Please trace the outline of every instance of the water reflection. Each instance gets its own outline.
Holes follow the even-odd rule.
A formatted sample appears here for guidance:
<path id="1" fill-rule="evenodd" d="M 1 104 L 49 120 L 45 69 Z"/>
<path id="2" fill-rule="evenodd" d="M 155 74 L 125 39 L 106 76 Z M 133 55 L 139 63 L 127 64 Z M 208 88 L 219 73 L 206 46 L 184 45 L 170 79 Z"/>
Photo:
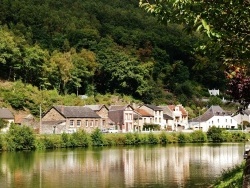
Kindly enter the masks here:
<path id="1" fill-rule="evenodd" d="M 148 146 L 132 147 L 99 148 L 83 149 L 71 149 L 36 152 L 0 153 L 0 178 L 1 186 L 6 187 L 24 187 L 22 188 L 37 187 L 45 188 L 56 187 L 64 188 L 73 187 L 135 187 L 208 187 L 220 174 L 222 170 L 240 163 L 243 161 L 242 155 L 244 148 L 243 144 L 222 144 L 218 145 L 206 144 L 191 144 L 187 145 Z"/>

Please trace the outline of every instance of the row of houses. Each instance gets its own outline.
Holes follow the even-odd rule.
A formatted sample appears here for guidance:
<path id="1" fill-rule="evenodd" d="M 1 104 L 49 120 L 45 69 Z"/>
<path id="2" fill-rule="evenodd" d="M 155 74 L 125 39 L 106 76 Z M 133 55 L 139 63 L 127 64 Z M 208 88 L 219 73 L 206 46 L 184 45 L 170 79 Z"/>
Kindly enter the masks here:
<path id="1" fill-rule="evenodd" d="M 60 105 L 52 106 L 49 110 L 45 112 L 41 118 L 39 123 L 35 124 L 34 125 L 40 134 L 51 134 L 72 133 L 80 130 L 84 130 L 87 132 L 91 132 L 97 128 L 102 130 L 113 129 L 118 130 L 118 132 L 132 132 L 151 131 L 149 130 L 145 130 L 145 125 L 150 124 L 159 125 L 161 130 L 171 131 L 198 130 L 207 131 L 212 126 L 230 129 L 237 129 L 239 124 L 241 124 L 243 119 L 236 116 L 232 116 L 232 113 L 224 111 L 220 106 L 212 106 L 203 114 L 193 119 L 189 120 L 187 110 L 181 105 L 169 105 L 157 106 L 149 104 L 145 104 L 136 107 L 131 105 L 112 105 L 108 106 L 104 105 L 68 106 Z M 7 108 L 3 109 L 0 109 L 0 118 L 7 119 L 10 123 L 13 122 L 17 123 L 11 112 Z M 31 117 L 27 115 L 26 120 L 18 124 L 32 124 Z M 246 116 L 243 120 L 247 120 Z"/>

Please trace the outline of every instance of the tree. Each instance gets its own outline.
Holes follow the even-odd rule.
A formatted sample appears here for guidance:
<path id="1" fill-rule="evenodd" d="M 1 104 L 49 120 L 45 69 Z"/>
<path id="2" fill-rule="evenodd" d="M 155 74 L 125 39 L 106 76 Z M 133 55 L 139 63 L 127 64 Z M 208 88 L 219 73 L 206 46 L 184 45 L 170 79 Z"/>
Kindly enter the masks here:
<path id="1" fill-rule="evenodd" d="M 7 127 L 8 123 L 6 120 L 0 118 L 0 130 L 6 127 Z"/>
<path id="2" fill-rule="evenodd" d="M 226 67 L 232 65 L 249 68 L 250 48 L 250 29 L 249 25 L 250 19 L 250 0 L 236 0 L 232 1 L 226 0 L 222 0 L 218 1 L 214 0 L 153 0 L 140 0 L 140 6 L 157 17 L 160 21 L 168 23 L 171 22 L 176 23 L 180 23 L 186 26 L 187 30 L 205 32 L 218 48 L 217 55 Z M 231 91 L 232 98 L 240 102 L 245 105 L 245 103 L 249 104 L 249 91 L 246 97 L 243 93 L 240 97 L 233 97 L 234 93 Z M 236 84 L 232 87 L 240 91 L 241 85 L 234 81 L 237 77 L 233 76 L 229 78 L 229 85 Z M 245 80 L 240 82 L 248 87 L 249 83 Z M 206 44 L 201 46 L 203 50 L 208 50 Z M 249 75 L 249 72 L 241 69 L 242 73 Z M 231 90 L 232 86 L 228 89 Z"/>

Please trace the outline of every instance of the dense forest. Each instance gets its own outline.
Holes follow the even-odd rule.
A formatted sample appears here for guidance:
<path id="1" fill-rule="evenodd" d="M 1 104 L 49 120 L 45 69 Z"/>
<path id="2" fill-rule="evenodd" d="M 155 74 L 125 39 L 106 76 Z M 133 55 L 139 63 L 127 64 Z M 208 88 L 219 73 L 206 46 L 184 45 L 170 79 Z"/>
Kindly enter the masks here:
<path id="1" fill-rule="evenodd" d="M 138 0 L 115 0 L 111 1 L 105 0 L 74 0 L 62 0 L 58 1 L 50 0 L 0 0 L 0 76 L 1 80 L 15 81 L 19 80 L 26 84 L 30 84 L 42 90 L 55 90 L 63 95 L 68 94 L 85 95 L 113 94 L 128 95 L 143 102 L 154 104 L 179 102 L 188 106 L 193 99 L 208 95 L 207 89 L 218 89 L 225 92 L 225 78 L 220 60 L 216 58 L 217 48 L 210 41 L 207 36 L 197 32 L 190 32 L 184 29 L 183 25 L 159 23 L 153 16 L 140 9 Z M 211 51 L 202 51 L 203 43 L 210 47 Z"/>

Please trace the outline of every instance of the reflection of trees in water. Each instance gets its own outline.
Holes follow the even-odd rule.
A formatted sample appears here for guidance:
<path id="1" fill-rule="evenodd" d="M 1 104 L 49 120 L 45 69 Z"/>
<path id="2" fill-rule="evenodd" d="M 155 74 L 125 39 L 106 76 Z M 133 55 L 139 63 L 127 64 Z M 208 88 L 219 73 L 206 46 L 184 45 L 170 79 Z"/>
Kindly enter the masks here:
<path id="1" fill-rule="evenodd" d="M 2 154 L 0 159 L 1 163 L 6 163 L 6 165 L 9 169 L 9 171 L 14 172 L 17 170 L 24 172 L 28 172 L 29 171 L 33 168 L 34 162 L 34 152 L 28 151 L 24 151 L 20 152 L 5 152 Z"/>

